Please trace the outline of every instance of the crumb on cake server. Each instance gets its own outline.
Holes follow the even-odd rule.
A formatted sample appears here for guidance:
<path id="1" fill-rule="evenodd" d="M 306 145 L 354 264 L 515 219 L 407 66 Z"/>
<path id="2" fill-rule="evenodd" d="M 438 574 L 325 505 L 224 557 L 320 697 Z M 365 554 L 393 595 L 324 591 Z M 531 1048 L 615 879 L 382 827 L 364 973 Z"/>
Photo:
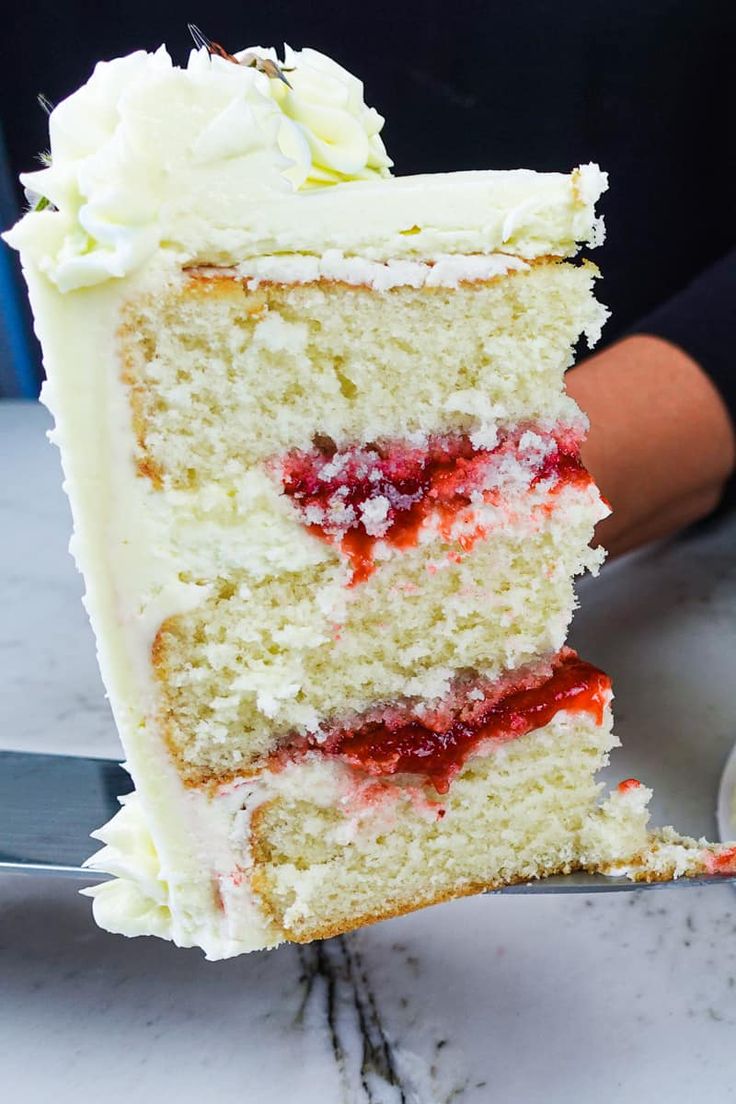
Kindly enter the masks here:
<path id="1" fill-rule="evenodd" d="M 218 958 L 290 940 L 307 941 L 454 896 L 573 869 L 622 870 L 645 880 L 734 867 L 733 851 L 646 829 L 648 789 L 629 779 L 600 805 L 596 775 L 612 747 L 609 679 L 565 647 L 577 573 L 597 569 L 603 554 L 588 547 L 594 526 L 608 511 L 578 456 L 586 419 L 564 392 L 563 378 L 580 335 L 595 343 L 607 312 L 593 297 L 596 267 L 576 253 L 603 240 L 595 206 L 607 179 L 594 164 L 570 173 L 470 172 L 395 178 L 380 136 L 383 119 L 364 104 L 362 83 L 315 50 L 286 51 L 289 85 L 256 67 L 196 49 L 179 69 L 163 48 L 98 65 L 88 83 L 51 112 L 51 160 L 23 181 L 38 198 L 7 238 L 21 253 L 48 377 L 42 397 L 53 413 L 74 520 L 73 551 L 82 574 L 102 672 L 137 791 L 97 836 L 105 845 L 90 864 L 114 877 L 92 888 L 96 921 L 113 932 L 160 935 Z"/>

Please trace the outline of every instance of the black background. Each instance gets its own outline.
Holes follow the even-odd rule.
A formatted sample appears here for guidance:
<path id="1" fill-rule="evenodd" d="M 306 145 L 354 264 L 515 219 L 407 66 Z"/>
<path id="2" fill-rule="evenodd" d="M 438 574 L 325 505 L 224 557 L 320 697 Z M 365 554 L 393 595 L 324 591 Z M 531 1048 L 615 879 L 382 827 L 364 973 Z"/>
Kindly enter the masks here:
<path id="1" fill-rule="evenodd" d="M 185 26 L 190 20 L 232 51 L 252 44 L 311 46 L 328 53 L 365 80 L 367 101 L 387 117 L 384 137 L 398 173 L 517 167 L 566 171 L 582 161 L 597 160 L 611 175 L 611 190 L 603 202 L 609 241 L 595 256 L 606 277 L 599 296 L 614 309 L 607 340 L 682 287 L 734 243 L 734 196 L 733 169 L 736 2 L 729 0 L 589 0 L 505 2 L 343 2 L 185 3 L 129 0 L 116 4 L 56 0 L 18 5 L 5 29 L 0 81 L 1 116 L 13 171 L 32 168 L 47 142 L 46 120 L 35 99 L 40 91 L 56 103 L 86 80 L 96 60 L 166 43 L 176 62 L 185 63 L 191 43 Z"/>

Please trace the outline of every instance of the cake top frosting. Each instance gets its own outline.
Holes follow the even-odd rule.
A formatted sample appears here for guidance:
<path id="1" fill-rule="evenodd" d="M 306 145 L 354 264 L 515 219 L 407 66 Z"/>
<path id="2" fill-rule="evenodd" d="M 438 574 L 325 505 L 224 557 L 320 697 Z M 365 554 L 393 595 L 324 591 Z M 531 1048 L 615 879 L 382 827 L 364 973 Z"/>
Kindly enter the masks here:
<path id="1" fill-rule="evenodd" d="M 586 166 L 569 175 L 526 171 L 461 173 L 395 178 L 380 134 L 384 119 L 365 103 L 362 83 L 330 58 L 314 50 L 285 50 L 282 70 L 274 50 L 256 47 L 230 57 L 214 55 L 205 47 L 191 51 L 186 67 L 175 66 L 164 47 L 98 64 L 88 82 L 50 112 L 50 156 L 44 169 L 21 176 L 35 206 L 6 237 L 64 293 L 134 273 L 162 250 L 178 264 L 234 264 L 255 256 L 289 253 L 323 254 L 327 249 L 380 261 L 398 258 L 434 260 L 453 253 L 505 252 L 529 259 L 546 254 L 570 255 L 581 241 L 597 244 L 603 233 L 593 207 L 607 180 L 596 166 Z"/>

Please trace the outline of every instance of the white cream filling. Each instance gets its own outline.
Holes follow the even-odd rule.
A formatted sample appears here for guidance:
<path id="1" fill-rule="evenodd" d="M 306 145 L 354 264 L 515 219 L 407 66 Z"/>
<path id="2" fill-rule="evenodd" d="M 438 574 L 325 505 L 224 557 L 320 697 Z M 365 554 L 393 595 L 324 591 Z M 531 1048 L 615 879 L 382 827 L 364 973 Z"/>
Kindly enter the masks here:
<path id="1" fill-rule="evenodd" d="M 513 271 L 527 271 L 530 265 L 518 257 L 502 254 L 456 255 L 440 255 L 432 262 L 409 260 L 372 261 L 362 257 L 346 256 L 338 250 L 329 250 L 320 255 L 307 255 L 303 254 L 255 257 L 236 266 L 237 275 L 248 280 L 248 287 L 255 290 L 261 282 L 288 283 L 309 283 L 321 280 L 340 282 L 355 286 L 366 286 L 378 291 L 386 291 L 399 286 L 456 288 L 462 283 L 490 280 Z"/>

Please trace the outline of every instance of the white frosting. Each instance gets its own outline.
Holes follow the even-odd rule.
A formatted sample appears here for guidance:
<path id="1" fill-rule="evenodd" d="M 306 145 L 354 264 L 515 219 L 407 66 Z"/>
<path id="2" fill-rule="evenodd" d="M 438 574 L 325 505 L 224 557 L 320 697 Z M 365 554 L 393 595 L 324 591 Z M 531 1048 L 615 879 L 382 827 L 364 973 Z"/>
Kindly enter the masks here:
<path id="1" fill-rule="evenodd" d="M 122 920 L 123 927 L 135 928 L 137 934 L 150 934 L 171 939 L 171 916 L 167 883 L 160 878 L 161 866 L 158 854 L 142 813 L 138 796 L 133 794 L 121 800 L 122 808 L 109 823 L 91 835 L 106 845 L 84 864 L 89 868 L 102 871 L 113 876 L 113 880 L 84 889 L 82 893 L 95 899 L 94 912 L 98 924 L 108 930 L 118 930 Z M 133 934 L 124 930 L 121 934 Z"/>
<path id="2" fill-rule="evenodd" d="M 210 56 L 206 50 L 192 51 L 186 69 L 175 67 L 163 46 L 152 55 L 141 51 L 97 66 L 88 83 L 56 107 L 49 117 L 51 160 L 43 170 L 22 175 L 23 185 L 58 208 L 30 215 L 20 238 L 35 239 L 40 248 L 39 265 L 63 291 L 130 273 L 152 255 L 164 239 L 177 241 L 176 227 L 183 222 L 207 222 L 210 211 L 221 203 L 255 206 L 271 193 L 288 194 L 301 187 L 382 176 L 391 165 L 379 136 L 383 119 L 363 103 L 361 83 L 330 59 L 313 50 L 287 51 L 291 88 L 253 68 Z"/>
<path id="3" fill-rule="evenodd" d="M 208 958 L 219 959 L 275 945 L 281 940 L 253 894 L 247 877 L 248 858 L 241 838 L 235 838 L 234 831 L 243 832 L 243 805 L 248 799 L 248 816 L 266 798 L 264 789 L 252 803 L 253 787 L 244 783 L 223 790 L 213 801 L 204 793 L 190 792 L 181 798 L 188 811 L 188 847 L 206 862 L 200 882 L 180 875 L 169 881 L 164 872 L 166 860 L 154 842 L 150 821 L 137 791 L 122 799 L 120 811 L 92 836 L 105 845 L 84 864 L 89 870 L 113 877 L 83 890 L 83 894 L 92 898 L 95 921 L 104 929 L 127 936 L 154 935 L 175 941 L 179 946 L 200 946 Z M 200 892 L 203 883 L 208 892 Z"/>
<path id="4" fill-rule="evenodd" d="M 283 173 L 297 187 L 339 183 L 344 180 L 370 179 L 374 175 L 385 175 L 392 163 L 379 136 L 385 120 L 379 113 L 365 104 L 362 82 L 327 56 L 308 48 L 298 52 L 286 45 L 283 66 L 288 74 L 288 82 L 270 81 L 270 91 L 286 117 L 279 129 L 279 149 L 295 163 Z M 257 48 L 256 53 L 278 62 L 276 51 Z"/>
<path id="5" fill-rule="evenodd" d="M 50 164 L 21 178 L 26 186 L 54 206 L 29 212 L 6 237 L 64 293 L 130 274 L 164 250 L 178 263 L 234 264 L 266 254 L 339 252 L 378 261 L 404 259 L 443 260 L 450 254 L 506 253 L 529 260 L 544 255 L 572 256 L 580 242 L 599 244 L 604 230 L 593 208 L 608 181 L 595 164 L 583 166 L 572 173 L 470 172 L 399 178 L 388 177 L 390 163 L 379 135 L 383 119 L 364 103 L 361 83 L 331 60 L 313 50 L 287 51 L 288 78 L 293 88 L 251 67 L 193 50 L 186 68 L 175 67 L 163 46 L 152 55 L 141 51 L 97 66 L 89 82 L 50 113 Z"/>
<path id="6" fill-rule="evenodd" d="M 278 944 L 283 939 L 260 908 L 249 882 L 252 859 L 249 843 L 251 815 L 261 804 L 278 796 L 290 798 L 309 792 L 310 800 L 325 806 L 343 801 L 356 789 L 346 768 L 336 761 L 313 759 L 303 764 L 290 764 L 285 770 L 221 787 L 214 797 L 193 790 L 183 797 L 188 808 L 190 848 L 206 857 L 207 878 L 215 890 L 206 898 L 200 897 L 195 887 L 180 883 L 175 892 L 162 873 L 163 861 L 156 847 L 139 793 L 126 796 L 118 813 L 92 836 L 105 845 L 84 864 L 91 870 L 113 876 L 81 892 L 93 898 L 95 921 L 105 929 L 127 936 L 154 935 L 174 940 L 179 946 L 201 946 L 208 958 L 219 959 Z"/>

